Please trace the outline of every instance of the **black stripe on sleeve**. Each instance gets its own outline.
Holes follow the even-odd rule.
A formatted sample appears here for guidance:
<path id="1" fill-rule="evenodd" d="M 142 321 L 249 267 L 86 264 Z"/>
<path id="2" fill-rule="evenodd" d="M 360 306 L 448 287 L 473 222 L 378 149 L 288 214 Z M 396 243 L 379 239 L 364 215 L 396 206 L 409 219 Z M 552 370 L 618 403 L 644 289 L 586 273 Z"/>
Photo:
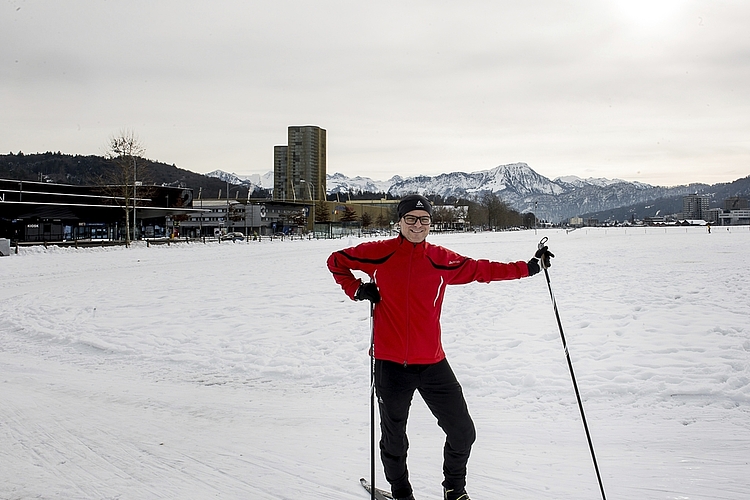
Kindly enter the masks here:
<path id="1" fill-rule="evenodd" d="M 440 270 L 444 270 L 451 271 L 456 270 L 462 267 L 469 259 L 463 258 L 459 263 L 452 265 L 443 265 L 435 263 L 428 255 L 427 257 L 433 267 Z"/>
<path id="2" fill-rule="evenodd" d="M 373 259 L 359 258 L 348 254 L 342 250 L 338 252 L 347 258 L 354 261 L 362 263 L 379 265 L 387 261 L 391 256 L 395 254 L 395 251 L 381 258 Z"/>

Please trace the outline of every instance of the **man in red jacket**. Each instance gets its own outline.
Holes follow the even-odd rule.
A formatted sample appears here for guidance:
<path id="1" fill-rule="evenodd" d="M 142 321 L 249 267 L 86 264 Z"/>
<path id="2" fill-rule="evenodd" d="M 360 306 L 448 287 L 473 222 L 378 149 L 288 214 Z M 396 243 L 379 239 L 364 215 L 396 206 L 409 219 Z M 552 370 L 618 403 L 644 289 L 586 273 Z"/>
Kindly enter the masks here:
<path id="1" fill-rule="evenodd" d="M 441 341 L 440 313 L 447 285 L 517 279 L 538 273 L 541 265 L 548 268 L 552 255 L 545 246 L 528 262 L 503 263 L 467 258 L 445 248 L 425 242 L 431 225 L 432 207 L 427 199 L 419 195 L 410 195 L 403 198 L 398 205 L 400 233 L 396 238 L 365 243 L 333 253 L 326 262 L 336 281 L 350 298 L 357 300 L 369 300 L 375 305 L 373 315 L 375 371 L 375 386 L 380 409 L 381 431 L 380 451 L 386 477 L 396 500 L 414 500 L 406 463 L 408 444 L 406 430 L 409 408 L 415 390 L 419 392 L 446 435 L 444 450 L 444 499 L 449 500 L 470 500 L 465 490 L 466 467 L 475 435 L 475 429 L 459 384 L 445 356 Z M 353 275 L 352 270 L 359 270 L 369 275 L 372 281 L 364 283 Z"/>

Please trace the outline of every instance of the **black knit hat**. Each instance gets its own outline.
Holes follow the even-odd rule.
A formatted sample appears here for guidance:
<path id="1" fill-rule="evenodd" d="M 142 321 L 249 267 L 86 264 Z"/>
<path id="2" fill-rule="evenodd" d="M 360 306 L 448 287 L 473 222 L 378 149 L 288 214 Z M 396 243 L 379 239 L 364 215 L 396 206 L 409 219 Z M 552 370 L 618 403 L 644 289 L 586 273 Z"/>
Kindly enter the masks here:
<path id="1" fill-rule="evenodd" d="M 429 201 L 423 196 L 416 194 L 405 196 L 398 204 L 398 215 L 400 219 L 408 213 L 414 210 L 424 210 L 432 217 L 432 207 Z"/>

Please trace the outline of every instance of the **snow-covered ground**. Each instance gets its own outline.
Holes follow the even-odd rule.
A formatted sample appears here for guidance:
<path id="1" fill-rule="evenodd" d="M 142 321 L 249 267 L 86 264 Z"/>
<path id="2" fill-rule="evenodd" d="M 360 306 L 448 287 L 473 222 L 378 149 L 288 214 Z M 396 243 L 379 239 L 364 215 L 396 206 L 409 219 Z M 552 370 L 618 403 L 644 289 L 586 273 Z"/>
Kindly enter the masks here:
<path id="1" fill-rule="evenodd" d="M 366 499 L 357 478 L 369 475 L 369 311 L 366 304 L 348 301 L 324 267 L 328 254 L 359 239 L 94 249 L 29 248 L 0 262 L 0 499 L 158 499 Z M 473 257 L 506 261 L 530 258 L 543 235 L 556 255 L 550 273 L 608 499 L 745 499 L 750 497 L 750 278 L 748 269 L 749 227 L 730 228 L 653 228 L 557 230 L 429 236 L 431 241 Z M 469 467 L 468 490 L 473 499 L 598 499 L 600 494 L 543 273 L 520 281 L 458 286 L 448 289 L 443 316 L 445 349 L 463 387 L 479 432 Z M 410 468 L 418 500 L 440 499 L 442 433 L 417 395 L 410 420 Z"/>

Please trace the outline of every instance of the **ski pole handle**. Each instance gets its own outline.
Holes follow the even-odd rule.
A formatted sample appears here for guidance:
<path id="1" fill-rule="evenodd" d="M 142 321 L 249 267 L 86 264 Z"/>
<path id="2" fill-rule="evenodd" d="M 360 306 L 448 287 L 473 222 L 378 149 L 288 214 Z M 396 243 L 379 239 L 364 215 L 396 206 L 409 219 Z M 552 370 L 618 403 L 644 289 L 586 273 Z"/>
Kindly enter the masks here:
<path id="1" fill-rule="evenodd" d="M 540 241 L 538 245 L 538 249 L 542 249 L 545 245 L 548 240 L 548 237 L 543 237 Z"/>

